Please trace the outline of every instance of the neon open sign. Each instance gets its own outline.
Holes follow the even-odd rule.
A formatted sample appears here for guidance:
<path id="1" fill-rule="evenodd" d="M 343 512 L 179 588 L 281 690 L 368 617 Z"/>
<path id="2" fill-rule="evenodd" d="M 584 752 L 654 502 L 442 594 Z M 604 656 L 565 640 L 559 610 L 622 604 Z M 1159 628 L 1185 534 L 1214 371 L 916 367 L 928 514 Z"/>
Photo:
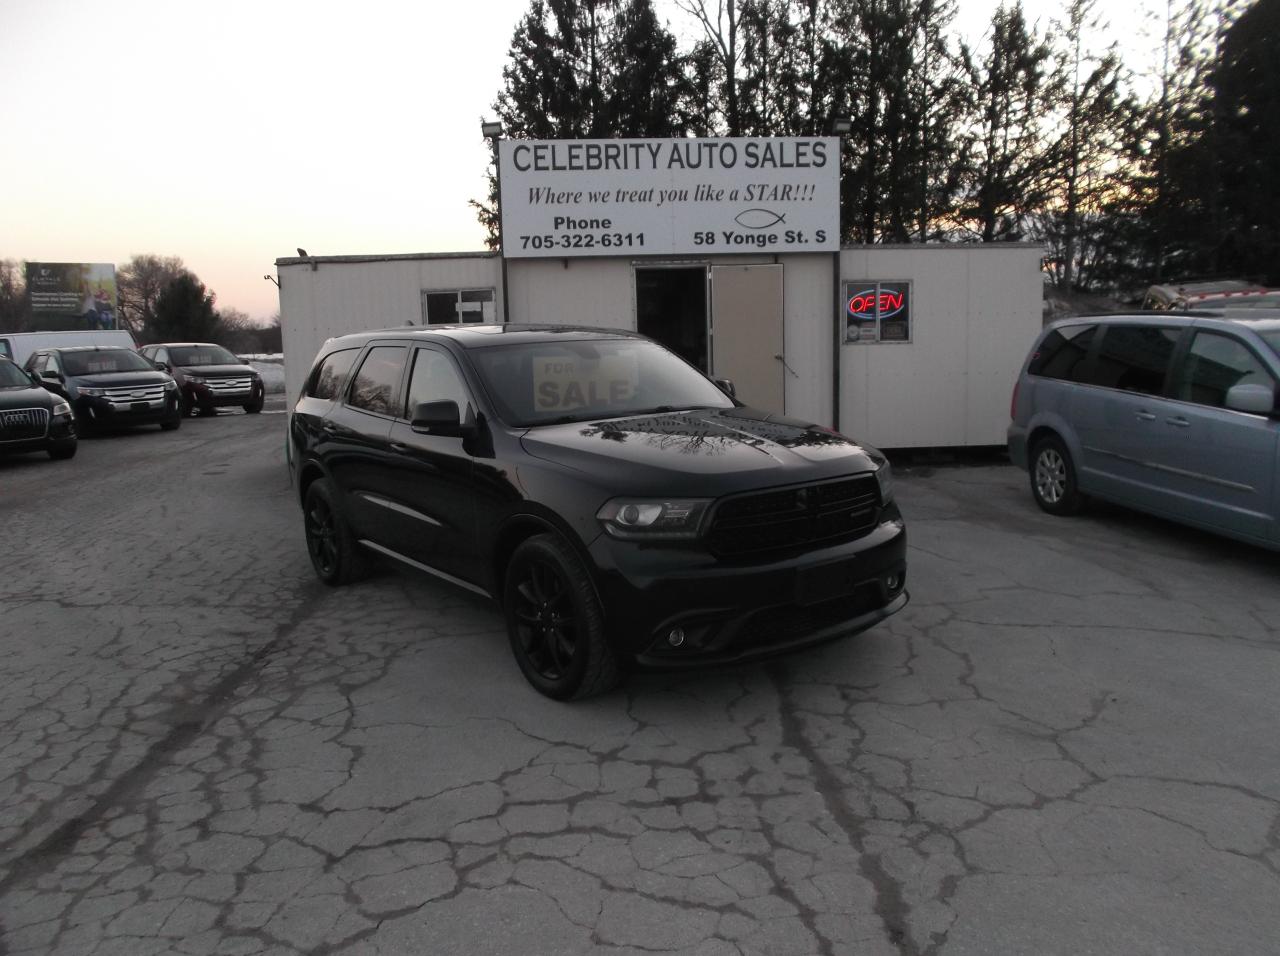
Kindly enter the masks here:
<path id="1" fill-rule="evenodd" d="M 906 308 L 906 290 L 892 291 L 883 288 L 877 292 L 875 286 L 855 293 L 846 301 L 849 317 L 856 321 L 875 321 L 877 317 L 877 304 L 881 320 L 892 318 Z"/>

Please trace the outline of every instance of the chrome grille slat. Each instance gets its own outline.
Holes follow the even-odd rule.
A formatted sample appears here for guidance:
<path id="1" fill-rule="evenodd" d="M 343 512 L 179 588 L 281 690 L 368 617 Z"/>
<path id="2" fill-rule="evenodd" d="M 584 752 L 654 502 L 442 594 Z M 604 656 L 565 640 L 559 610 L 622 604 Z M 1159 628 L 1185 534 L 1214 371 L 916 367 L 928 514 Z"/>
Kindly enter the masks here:
<path id="1" fill-rule="evenodd" d="M 31 407 L 27 408 L 0 410 L 0 442 L 26 441 L 44 438 L 47 434 L 50 420 L 50 412 L 47 408 Z"/>
<path id="2" fill-rule="evenodd" d="M 163 383 L 150 383 L 136 386 L 118 386 L 104 388 L 104 396 L 112 405 L 116 409 L 128 409 L 132 407 L 133 403 L 145 401 L 152 404 L 164 402 L 165 390 Z"/>
<path id="3" fill-rule="evenodd" d="M 251 390 L 253 380 L 249 377 L 238 377 L 236 378 L 207 378 L 205 382 L 209 389 L 216 394 L 233 393 Z"/>

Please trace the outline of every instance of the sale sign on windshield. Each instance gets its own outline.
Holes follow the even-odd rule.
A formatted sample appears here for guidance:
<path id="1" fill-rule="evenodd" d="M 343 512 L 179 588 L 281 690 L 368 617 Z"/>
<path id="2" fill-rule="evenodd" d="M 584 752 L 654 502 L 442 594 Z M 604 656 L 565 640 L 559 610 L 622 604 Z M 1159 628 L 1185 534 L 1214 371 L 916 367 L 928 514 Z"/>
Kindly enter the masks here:
<path id="1" fill-rule="evenodd" d="M 839 139 L 835 137 L 749 137 L 692 139 L 502 140 L 499 145 L 503 244 L 508 258 L 836 251 L 839 239 Z"/>

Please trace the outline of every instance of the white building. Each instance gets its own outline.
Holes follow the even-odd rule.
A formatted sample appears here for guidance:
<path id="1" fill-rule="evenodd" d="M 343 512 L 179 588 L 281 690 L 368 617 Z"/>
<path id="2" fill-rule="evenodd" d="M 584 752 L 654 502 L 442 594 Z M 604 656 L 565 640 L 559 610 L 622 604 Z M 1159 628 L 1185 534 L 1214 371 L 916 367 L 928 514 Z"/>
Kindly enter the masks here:
<path id="1" fill-rule="evenodd" d="M 834 273 L 835 253 L 730 254 L 507 259 L 505 302 L 502 258 L 491 253 L 285 258 L 277 260 L 288 394 L 293 398 L 323 341 L 353 331 L 441 322 L 502 322 L 562 323 L 634 330 L 663 342 L 712 376 L 731 379 L 746 403 L 824 424 L 883 448 L 1003 445 L 1011 392 L 1025 354 L 1041 327 L 1041 245 L 1015 244 L 874 245 L 839 250 L 839 284 Z"/>

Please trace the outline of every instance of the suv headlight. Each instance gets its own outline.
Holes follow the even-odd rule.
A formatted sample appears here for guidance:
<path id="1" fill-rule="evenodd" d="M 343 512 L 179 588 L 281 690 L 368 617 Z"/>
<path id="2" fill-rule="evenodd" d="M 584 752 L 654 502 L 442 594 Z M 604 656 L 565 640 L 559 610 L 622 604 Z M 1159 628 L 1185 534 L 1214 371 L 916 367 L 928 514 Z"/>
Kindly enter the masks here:
<path id="1" fill-rule="evenodd" d="M 206 379 L 200 376 L 186 375 L 185 377 L 185 381 L 191 384 L 203 385 L 206 384 Z"/>
<path id="2" fill-rule="evenodd" d="M 884 461 L 875 473 L 882 506 L 893 500 L 894 486 L 891 466 L 888 461 Z"/>
<path id="3" fill-rule="evenodd" d="M 64 416 L 70 416 L 72 413 L 70 404 L 66 402 L 58 402 L 53 406 L 52 413 L 53 417 Z"/>
<path id="4" fill-rule="evenodd" d="M 178 387 L 177 382 L 171 379 L 164 383 L 164 387 L 165 391 L 176 391 Z"/>
<path id="5" fill-rule="evenodd" d="M 611 536 L 626 540 L 666 540 L 691 539 L 697 536 L 702 519 L 710 504 L 710 499 L 612 499 L 597 512 L 597 517 Z"/>
<path id="6" fill-rule="evenodd" d="M 86 387 L 79 387 L 77 390 L 78 394 L 86 396 L 97 397 L 101 397 L 106 395 L 106 390 L 102 388 Z"/>

